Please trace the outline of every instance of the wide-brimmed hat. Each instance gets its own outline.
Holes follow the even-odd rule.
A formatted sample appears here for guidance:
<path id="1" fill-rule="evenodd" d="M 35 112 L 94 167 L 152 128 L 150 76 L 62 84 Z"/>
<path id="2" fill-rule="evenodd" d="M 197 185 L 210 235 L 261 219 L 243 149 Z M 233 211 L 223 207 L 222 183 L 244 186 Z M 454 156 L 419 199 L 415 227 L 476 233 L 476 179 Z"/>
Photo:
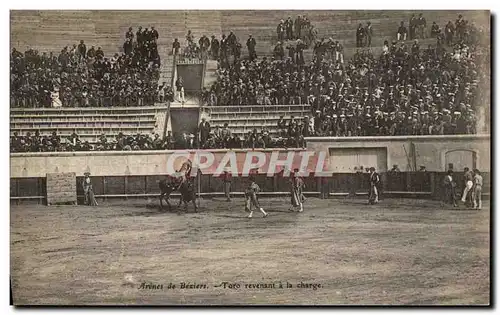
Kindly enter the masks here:
<path id="1" fill-rule="evenodd" d="M 88 172 L 84 172 L 84 176 L 90 175 L 92 173 Z"/>

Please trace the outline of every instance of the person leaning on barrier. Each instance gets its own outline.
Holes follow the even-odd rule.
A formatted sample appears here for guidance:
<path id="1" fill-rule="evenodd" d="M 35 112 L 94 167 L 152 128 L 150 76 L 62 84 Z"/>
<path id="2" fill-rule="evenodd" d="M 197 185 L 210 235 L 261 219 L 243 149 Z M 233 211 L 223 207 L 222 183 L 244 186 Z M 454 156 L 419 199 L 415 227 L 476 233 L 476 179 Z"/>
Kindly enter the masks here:
<path id="1" fill-rule="evenodd" d="M 84 174 L 84 178 L 82 184 L 84 192 L 84 204 L 86 205 L 93 206 L 97 206 L 98 204 L 94 197 L 93 188 L 90 177 L 90 172 L 85 172 Z"/>
<path id="2" fill-rule="evenodd" d="M 399 173 L 401 172 L 397 164 L 394 164 L 393 167 L 389 172 L 392 173 Z"/>
<path id="3" fill-rule="evenodd" d="M 329 197 L 330 189 L 329 184 L 329 180 L 332 176 L 332 174 L 326 175 L 328 174 L 322 174 L 321 179 L 321 199 L 328 199 Z"/>

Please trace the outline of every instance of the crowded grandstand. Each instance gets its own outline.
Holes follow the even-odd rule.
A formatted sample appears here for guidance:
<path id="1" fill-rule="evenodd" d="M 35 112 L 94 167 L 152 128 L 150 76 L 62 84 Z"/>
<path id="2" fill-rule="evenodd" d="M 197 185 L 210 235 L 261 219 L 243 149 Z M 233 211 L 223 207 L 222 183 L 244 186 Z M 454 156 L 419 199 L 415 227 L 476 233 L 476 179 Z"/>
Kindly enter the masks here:
<path id="1" fill-rule="evenodd" d="M 194 148 L 277 148 L 304 147 L 306 137 L 333 137 L 476 134 L 481 121 L 487 118 L 478 110 L 489 103 L 489 95 L 479 87 L 489 85 L 489 73 L 485 67 L 490 62 L 485 30 L 459 15 L 455 21 L 434 21 L 428 28 L 424 14 L 412 14 L 407 27 L 404 21 L 394 30 L 392 38 L 386 38 L 381 49 L 372 42 L 378 30 L 369 22 L 351 30 L 356 43 L 354 53 L 348 55 L 342 42 L 318 30 L 314 21 L 305 16 L 285 17 L 279 22 L 271 41 L 273 46 L 269 55 L 259 56 L 256 48 L 259 44 L 251 33 L 243 42 L 235 33 L 203 35 L 198 40 L 190 29 L 181 43 L 178 38 L 168 39 L 173 43 L 171 47 L 159 47 L 158 41 L 161 36 L 155 28 L 130 27 L 124 37 L 121 53 L 108 54 L 96 43 L 89 44 L 82 40 L 75 44 L 63 47 L 59 53 L 39 51 L 29 47 L 24 53 L 12 48 L 10 66 L 11 108 L 22 109 L 52 108 L 57 109 L 80 108 L 147 107 L 185 102 L 183 79 L 172 74 L 170 78 L 160 80 L 160 73 L 166 62 L 159 52 L 163 49 L 175 58 L 216 62 L 215 80 L 195 93 L 195 102 L 203 108 L 230 107 L 243 108 L 257 105 L 270 108 L 276 105 L 308 105 L 308 113 L 295 118 L 292 114 L 278 115 L 271 125 L 262 123 L 234 133 L 230 124 L 216 124 L 208 118 L 197 121 L 195 130 L 170 130 L 155 128 L 147 133 L 119 129 L 105 134 L 94 130 L 91 138 L 83 140 L 76 128 L 66 131 L 56 127 L 28 128 L 26 124 L 13 128 L 11 136 L 11 152 L 134 150 L 160 150 Z"/>

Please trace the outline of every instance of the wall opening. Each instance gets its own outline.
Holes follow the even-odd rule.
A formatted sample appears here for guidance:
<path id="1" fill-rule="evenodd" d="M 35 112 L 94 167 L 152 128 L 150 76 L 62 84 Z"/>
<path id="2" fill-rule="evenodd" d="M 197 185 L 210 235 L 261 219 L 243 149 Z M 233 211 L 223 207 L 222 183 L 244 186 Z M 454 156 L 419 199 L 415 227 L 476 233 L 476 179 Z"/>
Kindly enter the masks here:
<path id="1" fill-rule="evenodd" d="M 387 147 L 375 147 L 373 148 L 329 148 L 329 161 L 332 172 L 337 173 L 344 173 L 353 172 L 355 167 L 359 168 L 361 165 L 365 169 L 371 167 L 375 167 L 378 173 L 387 171 Z"/>

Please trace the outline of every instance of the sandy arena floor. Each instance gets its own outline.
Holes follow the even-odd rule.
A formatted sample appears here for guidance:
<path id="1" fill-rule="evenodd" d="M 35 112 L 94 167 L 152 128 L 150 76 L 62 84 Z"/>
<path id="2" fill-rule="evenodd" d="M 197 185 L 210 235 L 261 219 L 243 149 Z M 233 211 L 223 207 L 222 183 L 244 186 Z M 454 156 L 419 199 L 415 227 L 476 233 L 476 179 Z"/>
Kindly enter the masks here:
<path id="1" fill-rule="evenodd" d="M 489 304 L 489 274 L 490 266 L 489 203 L 484 204 L 482 211 L 447 208 L 436 202 L 405 199 L 387 199 L 375 206 L 365 205 L 365 200 L 309 199 L 304 213 L 288 213 L 288 198 L 261 199 L 262 206 L 271 214 L 265 219 L 256 211 L 254 219 L 246 219 L 241 198 L 228 203 L 222 200 L 205 200 L 199 213 L 160 212 L 156 207 L 147 207 L 144 200 L 108 204 L 94 208 L 79 206 L 12 206 L 11 211 L 11 271 L 14 304 L 303 304 Z M 180 288 L 181 282 L 201 285 L 196 288 Z M 158 289 L 140 288 L 142 282 L 155 285 Z M 170 282 L 175 289 L 168 289 Z"/>

